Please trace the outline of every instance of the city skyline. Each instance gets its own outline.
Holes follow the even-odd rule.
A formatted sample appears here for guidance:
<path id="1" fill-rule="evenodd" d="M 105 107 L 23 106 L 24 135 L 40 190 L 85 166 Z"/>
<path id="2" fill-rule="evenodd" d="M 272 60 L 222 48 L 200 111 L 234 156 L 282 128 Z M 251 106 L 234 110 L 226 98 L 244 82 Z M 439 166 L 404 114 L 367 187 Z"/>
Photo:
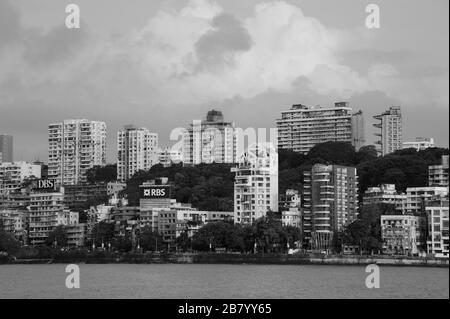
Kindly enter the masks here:
<path id="1" fill-rule="evenodd" d="M 15 141 L 15 160 L 47 160 L 47 124 L 71 118 L 85 118 L 106 122 L 108 128 L 107 141 L 107 162 L 116 162 L 116 133 L 128 123 L 159 133 L 161 146 L 169 144 L 169 133 L 175 127 L 186 127 L 186 120 L 202 119 L 206 111 L 213 108 L 222 111 L 225 117 L 240 127 L 276 127 L 275 119 L 294 104 L 330 106 L 337 101 L 348 101 L 355 112 L 361 108 L 365 117 L 367 145 L 375 141 L 372 116 L 383 112 L 392 105 L 401 105 L 404 121 L 404 141 L 413 141 L 419 136 L 433 137 L 437 146 L 448 146 L 448 29 L 445 25 L 448 20 L 448 1 L 394 3 L 380 0 L 381 28 L 376 30 L 364 28 L 365 2 L 344 1 L 337 4 L 330 1 L 245 1 L 153 1 L 124 9 L 121 1 L 96 2 L 80 1 L 82 25 L 78 31 L 64 28 L 64 4 L 49 0 L 30 5 L 24 1 L 1 1 L 0 68 L 5 71 L 0 73 L 0 134 L 13 134 Z M 173 68 L 166 73 L 161 59 L 167 59 Z M 256 75 L 255 71 L 264 65 L 271 65 Z M 161 51 L 164 46 L 174 48 L 169 53 Z M 106 6 L 110 10 L 108 19 L 103 13 Z M 242 83 L 232 83 L 236 76 L 242 79 Z M 291 59 L 293 49 L 298 52 L 298 57 Z M 186 37 L 184 32 L 191 32 L 192 37 Z M 285 37 L 272 37 L 278 32 Z"/>

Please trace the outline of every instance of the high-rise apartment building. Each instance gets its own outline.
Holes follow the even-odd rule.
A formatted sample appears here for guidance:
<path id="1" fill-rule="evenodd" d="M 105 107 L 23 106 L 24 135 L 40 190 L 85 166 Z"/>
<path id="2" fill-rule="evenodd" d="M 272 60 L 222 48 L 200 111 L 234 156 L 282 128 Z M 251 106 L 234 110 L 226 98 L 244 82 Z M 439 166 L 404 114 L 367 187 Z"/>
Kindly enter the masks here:
<path id="1" fill-rule="evenodd" d="M 58 185 L 73 185 L 86 182 L 86 171 L 95 166 L 101 166 L 106 165 L 106 124 L 103 122 L 82 119 L 80 120 L 66 120 L 62 123 L 50 124 L 49 126 L 48 177 L 55 180 Z"/>
<path id="2" fill-rule="evenodd" d="M 265 216 L 268 211 L 278 212 L 278 154 L 274 147 L 269 143 L 252 144 L 239 160 L 237 167 L 231 169 L 235 172 L 234 193 L 234 223 L 251 224 L 257 219 Z"/>
<path id="3" fill-rule="evenodd" d="M 449 187 L 449 155 L 443 155 L 441 159 L 441 164 L 439 165 L 433 165 L 428 168 L 429 173 L 428 175 L 429 179 L 428 183 L 430 187 L 431 186 Z"/>
<path id="4" fill-rule="evenodd" d="M 304 239 L 310 243 L 311 249 L 316 250 L 330 249 L 332 244 L 333 238 L 336 234 L 343 231 L 344 227 L 352 222 L 357 218 L 358 212 L 358 178 L 356 168 L 336 165 L 328 165 L 316 164 L 309 170 L 303 171 L 302 197 L 303 223 L 302 221 Z"/>
<path id="5" fill-rule="evenodd" d="M 167 148 L 159 150 L 158 155 L 158 163 L 163 165 L 164 167 L 168 167 L 172 165 L 173 164 L 177 164 L 182 162 L 183 160 L 183 154 L 182 149 L 178 149 L 171 147 L 167 147 Z"/>
<path id="6" fill-rule="evenodd" d="M 118 156 L 117 169 L 117 177 L 120 182 L 125 182 L 135 174 L 138 170 L 148 170 L 158 162 L 158 134 L 150 132 L 147 128 L 137 128 L 131 125 L 129 125 L 124 127 L 123 131 L 118 132 L 117 139 Z"/>
<path id="7" fill-rule="evenodd" d="M 401 113 L 400 106 L 391 106 L 389 110 L 379 115 L 373 117 L 380 122 L 373 125 L 380 131 L 374 135 L 379 137 L 380 139 L 375 143 L 379 145 L 378 152 L 383 156 L 392 153 L 403 148 L 402 123 L 402 117 Z"/>
<path id="8" fill-rule="evenodd" d="M 3 162 L 12 162 L 13 160 L 13 136 L 9 135 L 0 135 L 0 163 Z"/>
<path id="9" fill-rule="evenodd" d="M 183 163 L 186 165 L 196 165 L 202 163 L 235 163 L 237 156 L 237 130 L 234 123 L 225 121 L 222 112 L 216 110 L 212 110 L 207 113 L 206 120 L 203 121 L 195 120 L 186 131 L 183 137 Z"/>
<path id="10" fill-rule="evenodd" d="M 352 110 L 347 102 L 339 102 L 333 107 L 308 107 L 300 104 L 292 106 L 290 110 L 281 112 L 281 119 L 277 119 L 278 137 L 278 147 L 282 149 L 289 149 L 304 154 L 308 153 L 311 148 L 318 144 L 331 141 L 352 143 L 358 149 L 365 143 L 364 132 L 364 122 L 361 111 L 352 115 Z"/>
<path id="11" fill-rule="evenodd" d="M 360 109 L 359 111 L 353 114 L 352 117 L 352 144 L 357 152 L 360 148 L 365 145 L 366 140 L 365 137 L 365 122 L 364 118 L 363 113 Z"/>

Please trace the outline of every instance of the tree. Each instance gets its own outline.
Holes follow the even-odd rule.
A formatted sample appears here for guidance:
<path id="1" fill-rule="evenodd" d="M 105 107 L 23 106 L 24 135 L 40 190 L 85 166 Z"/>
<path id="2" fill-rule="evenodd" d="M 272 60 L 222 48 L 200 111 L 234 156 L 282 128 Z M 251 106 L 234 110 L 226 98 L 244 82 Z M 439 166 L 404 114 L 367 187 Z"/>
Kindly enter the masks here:
<path id="1" fill-rule="evenodd" d="M 147 171 L 139 171 L 134 174 L 128 182 L 126 188 L 122 193 L 127 196 L 130 205 L 138 205 L 139 199 L 139 186 L 145 182 L 160 177 L 168 177 L 173 186 L 171 197 L 177 199 L 177 201 L 185 203 L 190 203 L 195 207 L 201 210 L 222 211 L 233 211 L 233 195 L 234 175 L 231 171 L 231 164 L 203 164 L 191 167 L 183 167 L 182 164 L 176 164 L 169 167 L 164 167 L 161 165 L 156 165 Z"/>
<path id="2" fill-rule="evenodd" d="M 329 164 L 344 165 L 351 166 L 355 164 L 355 152 L 354 148 L 350 143 L 344 142 L 326 142 L 319 144 L 315 145 L 308 153 L 308 163 L 311 164 L 321 163 L 324 164 Z"/>
<path id="3" fill-rule="evenodd" d="M 99 183 L 106 183 L 117 180 L 117 165 L 115 164 L 108 164 L 104 166 L 95 166 L 87 171 L 86 173 L 87 181 L 92 184 Z"/>
<path id="4" fill-rule="evenodd" d="M 67 232 L 64 226 L 63 225 L 59 225 L 50 233 L 46 240 L 46 244 L 47 246 L 66 247 L 67 245 Z"/>
<path id="5" fill-rule="evenodd" d="M 115 237 L 112 242 L 112 246 L 115 249 L 120 252 L 128 252 L 132 250 L 132 241 L 130 237 L 131 236 L 118 236 L 120 237 Z"/>
<path id="6" fill-rule="evenodd" d="M 0 252 L 6 252 L 9 254 L 15 254 L 20 248 L 20 243 L 16 240 L 14 236 L 2 230 L 0 230 Z"/>
<path id="7" fill-rule="evenodd" d="M 235 249 L 239 244 L 239 239 L 237 235 L 236 229 L 234 225 L 223 221 L 209 223 L 199 229 L 193 237 L 192 242 L 192 246 L 195 250 L 206 251 L 210 250 L 210 244 L 212 249 L 218 248 Z"/>
<path id="8" fill-rule="evenodd" d="M 92 241 L 95 245 L 97 247 L 101 245 L 102 243 L 104 244 L 113 242 L 114 236 L 114 225 L 113 223 L 109 223 L 105 221 L 98 222 L 100 223 L 95 224 L 92 230 L 91 235 Z"/>
<path id="9" fill-rule="evenodd" d="M 369 237 L 370 231 L 370 224 L 365 220 L 357 219 L 347 226 L 344 231 L 343 236 L 343 242 L 347 244 L 354 245 L 358 245 L 361 252 L 366 246 L 367 241 Z"/>
<path id="10" fill-rule="evenodd" d="M 185 251 L 189 249 L 191 247 L 192 241 L 188 234 L 187 230 L 184 230 L 176 239 L 176 243 L 179 248 L 183 251 Z"/>
<path id="11" fill-rule="evenodd" d="M 156 251 L 160 250 L 160 247 L 163 247 L 163 240 L 162 236 L 158 233 L 157 232 L 153 232 L 151 227 L 149 226 L 145 226 L 141 231 L 139 236 L 140 244 L 144 251 Z"/>

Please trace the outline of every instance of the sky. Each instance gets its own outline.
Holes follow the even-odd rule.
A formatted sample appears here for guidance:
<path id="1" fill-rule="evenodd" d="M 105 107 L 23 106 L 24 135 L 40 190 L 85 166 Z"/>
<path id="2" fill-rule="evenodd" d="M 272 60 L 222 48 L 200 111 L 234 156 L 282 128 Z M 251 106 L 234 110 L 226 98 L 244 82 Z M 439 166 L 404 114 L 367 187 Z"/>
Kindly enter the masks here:
<path id="1" fill-rule="evenodd" d="M 366 136 L 368 144 L 374 143 L 373 116 L 386 110 L 392 105 L 400 105 L 402 109 L 405 141 L 412 141 L 417 136 L 434 137 L 437 146 L 449 147 L 449 2 L 445 0 L 373 0 L 380 7 L 380 28 L 366 28 L 366 6 L 373 1 L 353 0 L 286 0 L 282 1 L 258 0 L 70 0 L 0 0 L 0 134 L 13 134 L 15 141 L 15 160 L 47 160 L 47 125 L 72 118 L 82 118 L 105 121 L 107 125 L 107 162 L 115 162 L 117 131 L 127 124 L 134 124 L 158 133 L 162 147 L 170 144 L 170 132 L 177 127 L 186 127 L 194 120 L 202 119 L 211 108 L 222 110 L 226 120 L 234 121 L 241 128 L 272 128 L 283 109 L 287 110 L 294 104 L 330 106 L 339 101 L 348 101 L 355 112 L 362 109 L 366 123 Z M 77 3 L 81 14 L 81 28 L 66 29 L 66 4 Z"/>

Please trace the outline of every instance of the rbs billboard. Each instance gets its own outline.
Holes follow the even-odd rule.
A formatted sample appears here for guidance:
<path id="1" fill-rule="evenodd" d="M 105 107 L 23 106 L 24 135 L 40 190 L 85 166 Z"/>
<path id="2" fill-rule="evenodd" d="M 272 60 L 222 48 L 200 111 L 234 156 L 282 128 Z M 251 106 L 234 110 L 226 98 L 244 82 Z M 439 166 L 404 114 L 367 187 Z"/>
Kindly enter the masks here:
<path id="1" fill-rule="evenodd" d="M 160 198 L 170 198 L 170 186 L 166 186 L 157 185 L 153 186 L 145 186 L 140 188 L 140 198 L 149 198 L 147 199 L 155 198 L 153 199 Z"/>

